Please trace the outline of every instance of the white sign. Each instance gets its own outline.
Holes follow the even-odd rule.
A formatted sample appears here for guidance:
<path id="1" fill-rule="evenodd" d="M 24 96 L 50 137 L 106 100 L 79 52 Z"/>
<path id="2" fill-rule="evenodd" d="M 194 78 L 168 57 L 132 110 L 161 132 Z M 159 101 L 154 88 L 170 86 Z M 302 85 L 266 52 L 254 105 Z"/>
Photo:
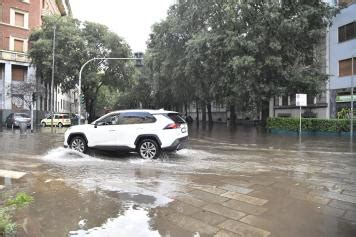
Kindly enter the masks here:
<path id="1" fill-rule="evenodd" d="M 296 94 L 296 106 L 300 107 L 303 106 L 307 106 L 307 94 Z"/>

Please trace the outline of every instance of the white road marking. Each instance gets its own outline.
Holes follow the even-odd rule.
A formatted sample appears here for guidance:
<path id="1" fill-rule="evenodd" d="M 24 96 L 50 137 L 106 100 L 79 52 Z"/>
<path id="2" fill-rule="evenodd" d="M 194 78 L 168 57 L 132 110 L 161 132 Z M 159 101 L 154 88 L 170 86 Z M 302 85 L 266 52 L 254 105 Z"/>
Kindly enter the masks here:
<path id="1" fill-rule="evenodd" d="M 4 177 L 14 179 L 19 179 L 25 175 L 27 174 L 23 172 L 22 172 L 7 170 L 0 170 L 0 177 Z"/>

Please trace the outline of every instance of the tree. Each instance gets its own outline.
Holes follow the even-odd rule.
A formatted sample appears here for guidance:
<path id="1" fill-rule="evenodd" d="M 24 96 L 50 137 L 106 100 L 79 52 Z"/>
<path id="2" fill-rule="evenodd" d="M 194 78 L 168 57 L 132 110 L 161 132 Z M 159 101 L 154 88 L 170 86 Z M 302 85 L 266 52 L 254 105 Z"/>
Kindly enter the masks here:
<path id="1" fill-rule="evenodd" d="M 124 40 L 114 33 L 110 31 L 106 26 L 100 24 L 88 22 L 81 22 L 70 17 L 63 17 L 59 18 L 53 17 L 45 17 L 43 27 L 37 30 L 31 35 L 30 40 L 32 46 L 30 50 L 30 56 L 34 65 L 36 66 L 38 74 L 45 83 L 50 83 L 51 77 L 53 30 L 55 23 L 57 26 L 55 69 L 55 84 L 61 86 L 64 92 L 75 88 L 78 81 L 78 76 L 80 68 L 86 61 L 95 57 L 105 58 L 106 57 L 131 57 L 132 53 L 130 48 Z M 85 104 L 89 114 L 89 121 L 95 119 L 95 108 L 99 91 L 101 87 L 105 85 L 114 88 L 125 90 L 132 81 L 132 75 L 134 71 L 133 64 L 122 61 L 107 61 L 103 60 L 90 63 L 85 68 L 82 75 L 82 91 L 86 99 Z"/>
<path id="2" fill-rule="evenodd" d="M 199 103 L 203 104 L 203 108 L 214 100 L 223 102 L 230 106 L 231 120 L 234 121 L 236 103 L 240 108 L 262 111 L 262 121 L 268 116 L 270 98 L 286 93 L 302 92 L 315 94 L 319 92 L 327 77 L 322 69 L 316 53 L 325 36 L 326 28 L 336 11 L 321 0 L 306 1 L 236 0 L 217 0 L 197 1 L 181 0 L 169 10 L 167 18 L 159 24 L 155 25 L 148 45 L 150 58 L 150 75 L 158 86 L 156 92 L 162 98 L 170 98 L 174 95 L 181 95 L 185 92 L 190 91 L 189 101 L 195 100 Z M 182 81 L 179 72 L 183 72 L 186 83 L 190 87 L 170 87 Z M 182 101 L 175 98 L 175 102 L 182 103 Z"/>

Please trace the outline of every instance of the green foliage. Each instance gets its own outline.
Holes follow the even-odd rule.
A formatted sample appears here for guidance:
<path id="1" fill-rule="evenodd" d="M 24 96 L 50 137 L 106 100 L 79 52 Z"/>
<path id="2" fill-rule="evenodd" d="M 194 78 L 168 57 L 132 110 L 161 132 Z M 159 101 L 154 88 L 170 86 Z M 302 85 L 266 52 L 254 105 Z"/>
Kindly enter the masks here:
<path id="1" fill-rule="evenodd" d="M 17 208 L 19 208 L 24 207 L 28 205 L 32 202 L 33 202 L 33 197 L 23 192 L 21 192 L 17 194 L 16 195 L 14 198 L 8 200 L 7 202 L 7 206 L 11 206 Z"/>
<path id="2" fill-rule="evenodd" d="M 0 236 L 5 236 L 5 234 L 9 234 L 17 232 L 16 231 L 16 225 L 12 220 L 12 210 L 8 208 L 0 207 Z"/>
<path id="3" fill-rule="evenodd" d="M 55 74 L 55 84 L 61 84 L 63 91 L 74 89 L 78 81 L 78 77 L 81 66 L 87 61 L 95 57 L 102 58 L 132 57 L 131 49 L 123 39 L 111 31 L 105 26 L 100 24 L 89 22 L 81 22 L 70 17 L 56 17 L 50 16 L 44 18 L 43 26 L 31 34 L 30 41 L 32 46 L 29 53 L 33 63 L 37 69 L 37 73 L 41 76 L 42 81 L 50 85 L 51 81 L 52 63 L 52 55 L 53 31 L 56 27 Z M 132 76 L 134 72 L 133 62 L 129 62 L 121 60 L 97 60 L 88 64 L 83 71 L 82 76 L 82 92 L 86 98 L 85 102 L 86 108 L 90 115 L 90 119 L 95 118 L 95 108 L 99 91 L 102 86 L 108 86 L 123 91 L 132 85 Z"/>
<path id="4" fill-rule="evenodd" d="M 317 132 L 350 132 L 350 120 L 340 119 L 320 119 L 302 118 L 302 131 Z M 299 118 L 269 118 L 267 121 L 267 129 L 274 129 L 290 131 L 299 131 L 299 122 L 300 124 Z"/>
<path id="5" fill-rule="evenodd" d="M 0 236 L 5 236 L 9 234 L 15 234 L 17 225 L 13 221 L 13 215 L 16 210 L 27 206 L 32 202 L 33 202 L 33 197 L 23 192 L 19 192 L 21 193 L 17 193 L 15 197 L 13 198 L 8 199 L 6 203 L 2 208 L 0 205 Z"/>
<path id="6" fill-rule="evenodd" d="M 351 114 L 351 110 L 346 108 L 343 108 L 342 110 L 337 113 L 337 118 L 340 119 L 349 119 Z"/>
<path id="7" fill-rule="evenodd" d="M 148 43 L 148 47 L 146 64 L 150 71 L 147 75 L 152 78 L 157 105 L 164 106 L 173 106 L 177 104 L 182 105 L 194 101 L 205 104 L 215 100 L 226 104 L 237 103 L 241 109 L 252 106 L 259 108 L 267 104 L 270 98 L 281 94 L 302 92 L 316 95 L 327 78 L 322 69 L 321 56 L 315 55 L 320 50 L 326 29 L 336 11 L 322 0 L 310 1 L 287 1 L 235 0 L 217 0 L 195 1 L 180 0 L 169 11 L 166 19 L 153 27 L 153 32 Z"/>

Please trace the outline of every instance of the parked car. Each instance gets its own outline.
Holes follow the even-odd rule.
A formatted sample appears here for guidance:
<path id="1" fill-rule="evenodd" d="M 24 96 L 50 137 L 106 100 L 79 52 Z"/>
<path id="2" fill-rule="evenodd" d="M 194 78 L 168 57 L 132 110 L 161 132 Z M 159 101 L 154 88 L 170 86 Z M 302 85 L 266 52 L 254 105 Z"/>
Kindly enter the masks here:
<path id="1" fill-rule="evenodd" d="M 68 129 L 64 135 L 64 146 L 83 153 L 87 152 L 88 148 L 93 148 L 105 150 L 132 151 L 137 151 L 142 158 L 147 159 L 152 159 L 157 158 L 162 150 L 167 151 L 174 151 L 184 148 L 188 140 L 188 128 L 184 119 L 176 112 L 161 110 L 125 110 L 121 111 L 115 111 L 103 116 L 90 124 L 75 126 Z"/>
<path id="2" fill-rule="evenodd" d="M 71 119 L 70 114 L 62 113 L 56 113 L 55 115 L 54 113 L 53 124 L 55 126 L 57 126 L 61 128 L 61 127 L 66 126 L 71 126 Z M 41 123 L 42 127 L 51 126 L 52 115 L 48 115 L 47 117 L 41 120 Z"/>
<path id="3" fill-rule="evenodd" d="M 12 113 L 6 118 L 5 122 L 5 126 L 9 128 L 14 127 L 19 127 L 21 123 L 25 123 L 27 127 L 30 127 L 31 125 L 31 119 L 29 115 L 25 113 Z"/>

